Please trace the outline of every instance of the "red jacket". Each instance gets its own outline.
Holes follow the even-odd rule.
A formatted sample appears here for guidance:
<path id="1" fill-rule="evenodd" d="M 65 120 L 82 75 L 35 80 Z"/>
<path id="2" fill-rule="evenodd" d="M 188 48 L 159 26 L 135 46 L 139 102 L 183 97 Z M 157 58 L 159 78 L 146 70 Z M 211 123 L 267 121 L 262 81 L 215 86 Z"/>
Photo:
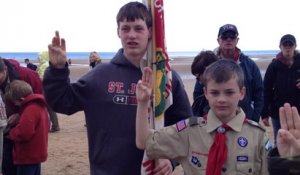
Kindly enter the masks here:
<path id="1" fill-rule="evenodd" d="M 33 90 L 33 92 L 38 94 L 42 94 L 42 82 L 37 72 L 34 71 L 28 68 L 20 66 L 20 64 L 17 60 L 11 59 L 7 59 L 8 61 L 14 68 L 19 77 L 20 80 L 23 80 L 32 86 Z"/>
<path id="2" fill-rule="evenodd" d="M 42 162 L 46 161 L 47 157 L 48 141 L 48 130 L 49 126 L 48 113 L 45 100 L 43 96 L 39 94 L 32 94 L 27 96 L 22 103 L 20 114 L 20 118 L 19 122 L 16 127 L 12 128 L 9 135 L 10 139 L 14 141 L 13 156 L 14 164 L 33 164 Z"/>

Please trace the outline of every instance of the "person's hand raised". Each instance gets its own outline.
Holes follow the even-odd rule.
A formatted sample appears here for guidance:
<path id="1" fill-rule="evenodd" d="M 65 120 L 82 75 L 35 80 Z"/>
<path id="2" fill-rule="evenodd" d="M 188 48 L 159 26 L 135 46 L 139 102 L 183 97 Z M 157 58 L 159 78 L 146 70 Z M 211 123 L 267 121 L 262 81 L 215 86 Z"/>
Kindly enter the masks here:
<path id="1" fill-rule="evenodd" d="M 277 137 L 277 145 L 280 156 L 281 157 L 288 157 L 299 156 L 300 154 L 300 121 L 299 114 L 296 107 L 291 107 L 290 104 L 286 103 L 285 102 L 284 106 L 279 109 L 281 129 L 279 129 Z"/>
<path id="2" fill-rule="evenodd" d="M 137 102 L 140 103 L 148 103 L 150 100 L 151 95 L 153 86 L 152 71 L 149 67 L 145 67 L 143 71 L 142 80 L 139 80 L 137 84 L 136 92 Z"/>
<path id="3" fill-rule="evenodd" d="M 49 57 L 49 61 L 50 61 L 52 66 L 56 68 L 64 68 L 67 61 L 66 54 L 66 43 L 64 39 L 62 38 L 60 38 L 58 30 L 57 32 L 56 30 L 55 35 L 52 40 L 52 43 L 48 45 Z"/>

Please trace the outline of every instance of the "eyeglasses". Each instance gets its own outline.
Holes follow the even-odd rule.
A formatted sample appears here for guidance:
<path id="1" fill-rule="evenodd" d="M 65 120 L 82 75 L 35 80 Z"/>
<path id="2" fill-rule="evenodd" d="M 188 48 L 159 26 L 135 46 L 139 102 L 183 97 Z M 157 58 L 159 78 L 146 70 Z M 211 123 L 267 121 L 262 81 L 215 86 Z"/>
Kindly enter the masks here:
<path id="1" fill-rule="evenodd" d="M 222 35 L 221 38 L 223 40 L 232 39 L 230 40 L 234 40 L 238 37 L 234 34 L 224 34 L 226 35 Z"/>
<path id="2" fill-rule="evenodd" d="M 291 42 L 284 42 L 282 45 L 285 47 L 293 47 L 295 45 Z"/>

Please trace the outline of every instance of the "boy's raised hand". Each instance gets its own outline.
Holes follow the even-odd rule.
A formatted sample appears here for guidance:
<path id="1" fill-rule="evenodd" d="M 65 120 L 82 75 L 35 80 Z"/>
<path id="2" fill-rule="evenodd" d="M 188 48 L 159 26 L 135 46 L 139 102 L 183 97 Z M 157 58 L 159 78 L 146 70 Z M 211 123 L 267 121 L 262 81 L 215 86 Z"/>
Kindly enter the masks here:
<path id="1" fill-rule="evenodd" d="M 277 145 L 279 153 L 281 157 L 288 157 L 299 156 L 300 154 L 300 121 L 299 114 L 296 107 L 291 107 L 290 104 L 286 103 L 285 102 L 284 106 L 279 109 L 280 118 L 281 128 L 278 132 L 277 139 Z"/>
<path id="2" fill-rule="evenodd" d="M 152 71 L 149 67 L 145 67 L 143 70 L 142 80 L 139 80 L 137 84 L 136 93 L 137 102 L 140 103 L 148 103 L 150 99 L 152 93 L 153 83 Z"/>
<path id="3" fill-rule="evenodd" d="M 66 54 L 66 45 L 65 40 L 60 38 L 58 30 L 57 32 L 56 30 L 55 35 L 52 40 L 52 43 L 48 45 L 49 55 L 49 59 L 51 63 L 52 66 L 56 68 L 64 68 L 67 61 Z"/>

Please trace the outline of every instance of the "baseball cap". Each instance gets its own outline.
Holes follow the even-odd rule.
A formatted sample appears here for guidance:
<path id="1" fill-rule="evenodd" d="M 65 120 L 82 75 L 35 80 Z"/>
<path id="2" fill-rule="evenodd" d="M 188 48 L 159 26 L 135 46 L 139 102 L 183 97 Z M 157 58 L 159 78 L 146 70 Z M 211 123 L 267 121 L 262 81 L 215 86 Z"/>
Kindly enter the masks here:
<path id="1" fill-rule="evenodd" d="M 285 34 L 287 35 L 282 36 L 280 40 L 280 45 L 286 42 L 290 42 L 294 44 L 295 46 L 296 42 L 296 38 L 292 35 L 290 34 Z"/>
<path id="2" fill-rule="evenodd" d="M 222 26 L 219 28 L 219 30 L 218 37 L 222 35 L 222 34 L 226 32 L 231 31 L 237 34 L 235 35 L 238 35 L 239 34 L 236 26 L 232 24 L 226 24 Z"/>

